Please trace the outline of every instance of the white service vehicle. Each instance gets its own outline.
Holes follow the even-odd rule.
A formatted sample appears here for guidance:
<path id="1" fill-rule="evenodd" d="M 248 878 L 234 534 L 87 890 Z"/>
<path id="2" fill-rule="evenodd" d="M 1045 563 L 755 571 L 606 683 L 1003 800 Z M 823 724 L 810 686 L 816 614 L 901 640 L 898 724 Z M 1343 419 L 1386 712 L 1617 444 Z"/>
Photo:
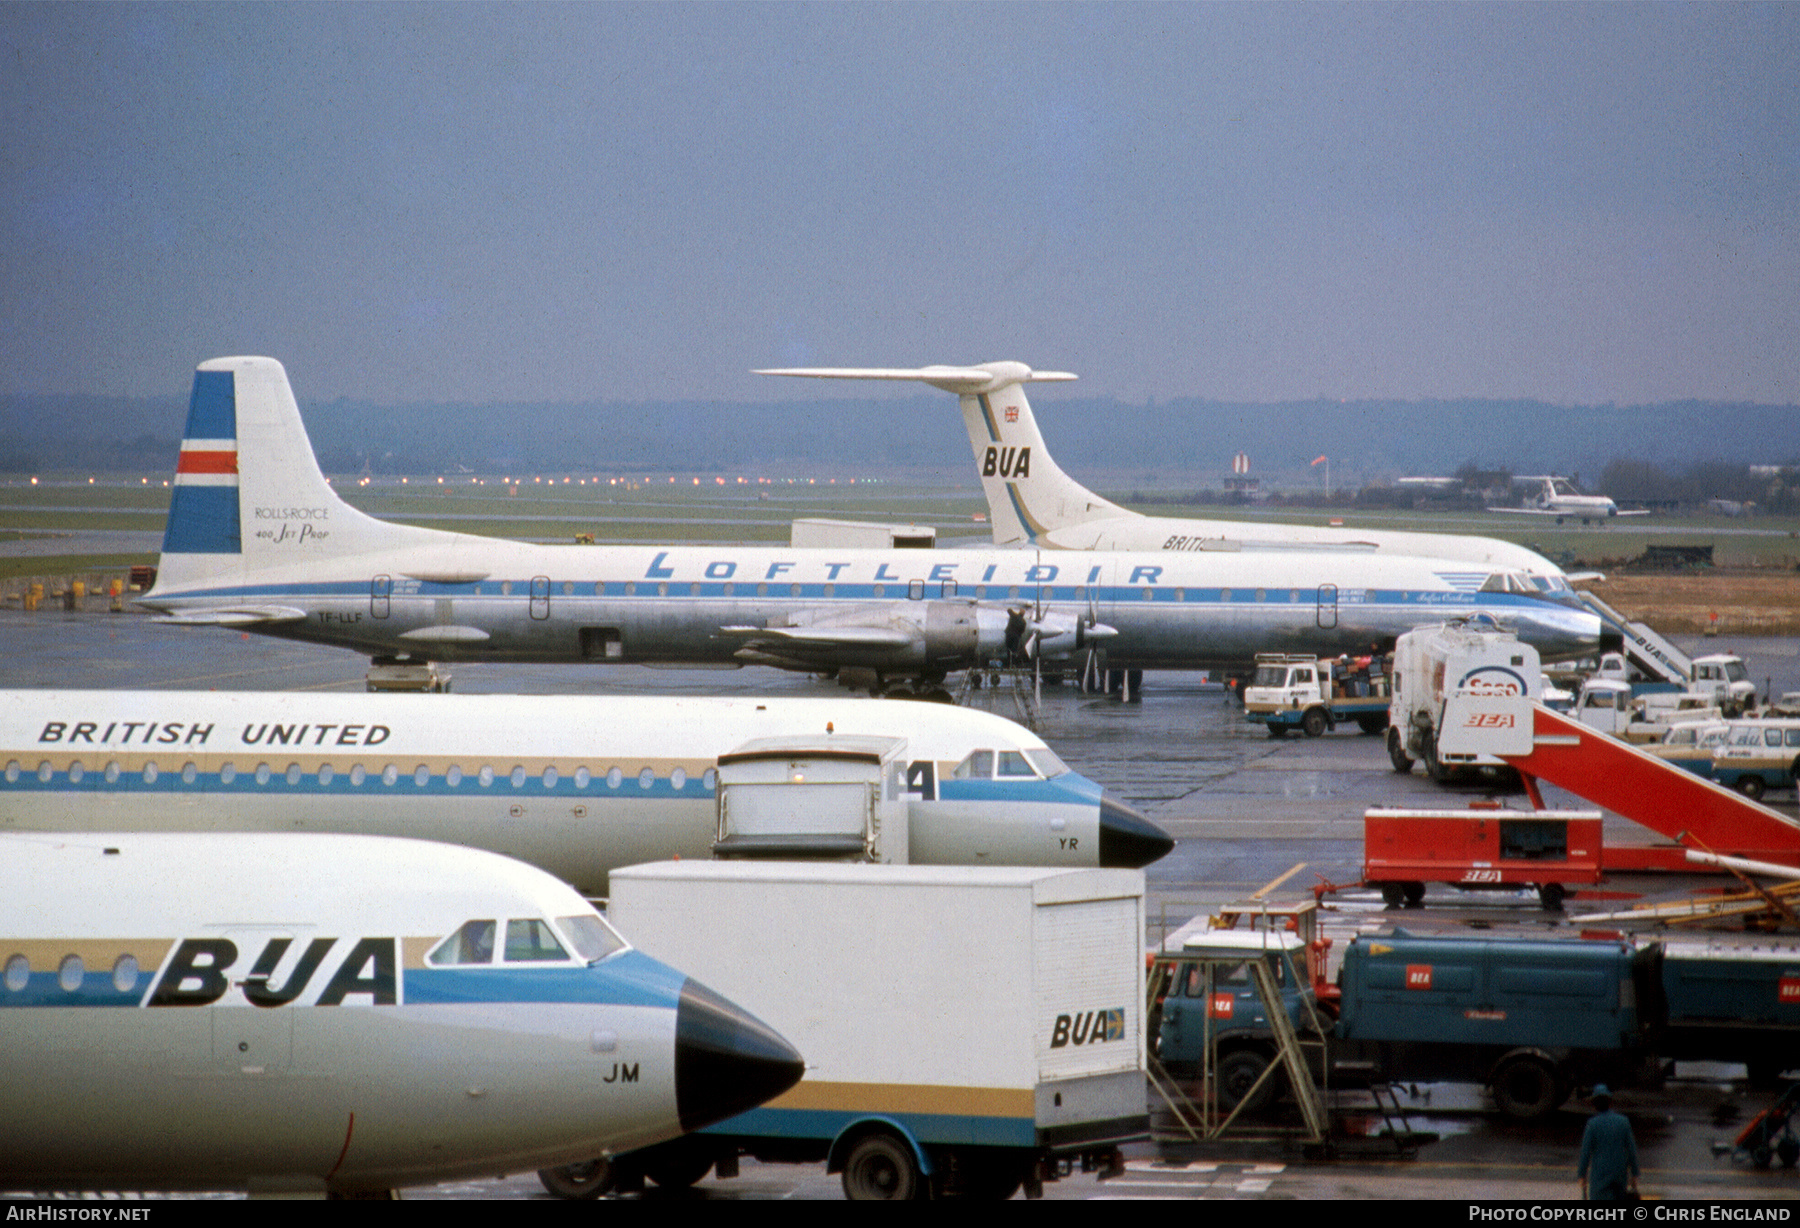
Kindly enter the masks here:
<path id="1" fill-rule="evenodd" d="M 1446 699 L 1462 690 L 1484 697 L 1521 696 L 1536 702 L 1541 696 L 1543 673 L 1538 652 L 1507 629 L 1486 620 L 1467 620 L 1414 629 L 1398 637 L 1394 647 L 1387 747 L 1395 771 L 1410 772 L 1415 760 L 1422 762 L 1431 778 L 1442 783 L 1467 770 L 1497 773 L 1505 770 L 1504 762 L 1490 755 L 1470 753 L 1438 753 Z"/>
<path id="2" fill-rule="evenodd" d="M 786 1035 L 806 1055 L 807 1075 L 789 1093 L 673 1147 L 611 1157 L 611 1180 L 628 1184 L 643 1174 L 665 1186 L 695 1182 L 713 1167 L 731 1176 L 742 1153 L 764 1160 L 827 1163 L 852 1199 L 907 1199 L 934 1195 L 1007 1197 L 1023 1183 L 1029 1195 L 1070 1165 L 1116 1171 L 1119 1144 L 1145 1136 L 1143 878 L 1140 871 L 681 861 L 629 867 L 612 874 L 610 916 L 653 956 L 674 959 Z"/>
<path id="3" fill-rule="evenodd" d="M 1755 707 L 1756 689 L 1742 658 L 1732 654 L 1712 654 L 1693 659 L 1686 690 L 1689 695 L 1705 695 L 1721 709 L 1728 719 Z"/>
<path id="4" fill-rule="evenodd" d="M 1255 672 L 1244 692 L 1245 719 L 1268 726 L 1271 736 L 1279 737 L 1295 728 L 1314 738 L 1344 722 L 1354 722 L 1365 734 L 1377 734 L 1387 725 L 1389 692 L 1379 659 L 1360 658 L 1360 669 L 1348 658 L 1317 658 L 1311 654 L 1258 653 Z"/>

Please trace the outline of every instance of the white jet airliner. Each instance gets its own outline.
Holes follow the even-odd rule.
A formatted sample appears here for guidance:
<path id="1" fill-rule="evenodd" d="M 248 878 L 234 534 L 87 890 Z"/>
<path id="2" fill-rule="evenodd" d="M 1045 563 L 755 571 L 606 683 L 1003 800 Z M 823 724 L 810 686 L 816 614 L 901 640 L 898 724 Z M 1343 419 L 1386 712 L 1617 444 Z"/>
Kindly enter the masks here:
<path id="1" fill-rule="evenodd" d="M 700 984 L 632 949 L 577 893 L 543 872 L 491 853 L 412 840 L 313 834 L 242 835 L 94 833 L 52 835 L 0 834 L 0 1097 L 0 1181 L 6 1189 L 206 1189 L 353 1194 L 565 1164 L 677 1136 L 767 1101 L 800 1081 L 803 1059 L 779 1034 Z"/>
<path id="2" fill-rule="evenodd" d="M 1023 388 L 1024 383 L 1075 380 L 1073 373 L 1035 371 L 1019 362 L 995 362 L 966 367 L 882 368 L 800 368 L 759 370 L 757 374 L 826 378 L 922 382 L 958 395 L 989 511 L 996 545 L 1093 551 L 1201 551 L 1272 547 L 1402 554 L 1525 573 L 1543 593 L 1569 598 L 1571 590 L 1562 568 L 1535 552 L 1509 542 L 1480 536 L 1395 530 L 1149 516 L 1120 507 L 1089 490 L 1061 469 L 1049 453 Z"/>
<path id="3" fill-rule="evenodd" d="M 1009 656 L 1057 658 L 1097 649 L 1117 669 L 1246 667 L 1259 651 L 1361 652 L 1420 624 L 1481 612 L 1507 623 L 1549 660 L 1593 653 L 1600 642 L 1598 617 L 1543 598 L 1522 570 L 1472 562 L 1347 551 L 1068 552 L 1038 557 L 1025 551 L 802 549 L 780 546 L 541 546 L 381 522 L 344 504 L 320 474 L 282 366 L 269 358 L 226 358 L 203 363 L 197 372 L 156 585 L 141 601 L 177 624 L 224 626 L 414 660 L 772 665 L 883 686 L 891 678 L 940 681 L 946 673 Z"/>
<path id="4" fill-rule="evenodd" d="M 1489 512 L 1551 516 L 1560 524 L 1567 518 L 1578 518 L 1583 524 L 1623 516 L 1640 516 L 1649 514 L 1648 510 L 1621 510 L 1609 496 L 1581 494 L 1567 478 L 1550 475 L 1519 475 L 1514 478 L 1515 483 L 1540 483 L 1537 493 L 1527 496 L 1523 507 L 1489 507 Z"/>
<path id="5" fill-rule="evenodd" d="M 328 831 L 419 836 L 503 852 L 541 867 L 583 890 L 601 895 L 612 867 L 672 857 L 706 858 L 722 838 L 719 765 L 753 758 L 805 761 L 889 751 L 880 788 L 905 821 L 905 846 L 843 849 L 840 837 L 786 850 L 791 855 L 848 855 L 911 863 L 1138 868 L 1173 848 L 1167 833 L 1064 764 L 1035 734 L 1003 717 L 957 706 L 852 697 L 784 699 L 20 690 L 0 694 L 0 828 L 46 830 Z"/>

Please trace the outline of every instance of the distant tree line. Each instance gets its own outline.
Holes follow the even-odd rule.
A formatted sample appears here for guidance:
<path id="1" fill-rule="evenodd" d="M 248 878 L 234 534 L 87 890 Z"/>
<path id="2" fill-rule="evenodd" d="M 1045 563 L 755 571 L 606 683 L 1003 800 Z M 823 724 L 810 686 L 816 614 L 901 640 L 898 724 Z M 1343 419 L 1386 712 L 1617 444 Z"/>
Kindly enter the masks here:
<path id="1" fill-rule="evenodd" d="M 1800 457 L 1784 464 L 1751 466 L 1716 460 L 1699 461 L 1673 472 L 1646 460 L 1614 459 L 1603 470 L 1598 489 L 1621 503 L 1691 506 L 1702 506 L 1715 499 L 1756 505 L 1758 511 L 1769 514 L 1789 514 L 1800 510 Z"/>

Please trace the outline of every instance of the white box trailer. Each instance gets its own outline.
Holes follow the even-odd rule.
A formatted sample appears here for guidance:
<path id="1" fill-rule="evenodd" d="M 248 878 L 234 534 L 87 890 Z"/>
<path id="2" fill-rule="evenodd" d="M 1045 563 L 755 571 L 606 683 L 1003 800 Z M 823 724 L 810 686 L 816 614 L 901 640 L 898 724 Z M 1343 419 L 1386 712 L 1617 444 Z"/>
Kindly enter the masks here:
<path id="1" fill-rule="evenodd" d="M 807 1060 L 807 1076 L 791 1092 L 763 1107 L 666 1146 L 614 1160 L 614 1176 L 630 1182 L 634 1168 L 662 1184 L 692 1183 L 714 1165 L 731 1176 L 741 1153 L 771 1161 L 826 1162 L 853 1199 L 1009 1194 L 1024 1183 L 1028 1193 L 1071 1167 L 1116 1167 L 1118 1144 L 1147 1136 L 1143 1019 L 1143 874 L 1132 870 L 683 861 L 629 867 L 611 874 L 610 918 L 647 954 L 671 961 L 787 1036 Z"/>

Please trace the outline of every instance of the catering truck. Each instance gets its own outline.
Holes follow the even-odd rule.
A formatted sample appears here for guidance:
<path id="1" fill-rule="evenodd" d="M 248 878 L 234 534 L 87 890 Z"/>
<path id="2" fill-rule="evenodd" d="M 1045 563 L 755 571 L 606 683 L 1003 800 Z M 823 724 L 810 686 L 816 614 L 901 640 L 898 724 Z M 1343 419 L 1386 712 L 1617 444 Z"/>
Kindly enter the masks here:
<path id="1" fill-rule="evenodd" d="M 624 1185 L 645 1175 L 662 1185 L 691 1184 L 712 1169 L 735 1176 L 740 1155 L 773 1162 L 824 1162 L 853 1200 L 1007 1196 L 1073 1170 L 1120 1171 L 1119 1144 L 1147 1137 L 1144 1062 L 1143 874 L 1133 870 L 894 866 L 834 863 L 679 861 L 613 871 L 609 914 L 639 949 L 659 958 L 687 957 L 690 975 L 781 1031 L 807 1059 L 803 1082 L 764 1108 L 648 1151 L 613 1158 L 609 1180 Z"/>
<path id="2" fill-rule="evenodd" d="M 1394 770 L 1406 774 L 1418 760 L 1433 779 L 1443 784 L 1469 773 L 1497 775 L 1508 771 L 1498 758 L 1481 754 L 1439 753 L 1446 699 L 1462 690 L 1481 695 L 1521 695 L 1535 701 L 1541 696 L 1543 674 L 1537 650 L 1491 620 L 1479 618 L 1414 629 L 1399 636 L 1394 649 L 1387 747 Z"/>

